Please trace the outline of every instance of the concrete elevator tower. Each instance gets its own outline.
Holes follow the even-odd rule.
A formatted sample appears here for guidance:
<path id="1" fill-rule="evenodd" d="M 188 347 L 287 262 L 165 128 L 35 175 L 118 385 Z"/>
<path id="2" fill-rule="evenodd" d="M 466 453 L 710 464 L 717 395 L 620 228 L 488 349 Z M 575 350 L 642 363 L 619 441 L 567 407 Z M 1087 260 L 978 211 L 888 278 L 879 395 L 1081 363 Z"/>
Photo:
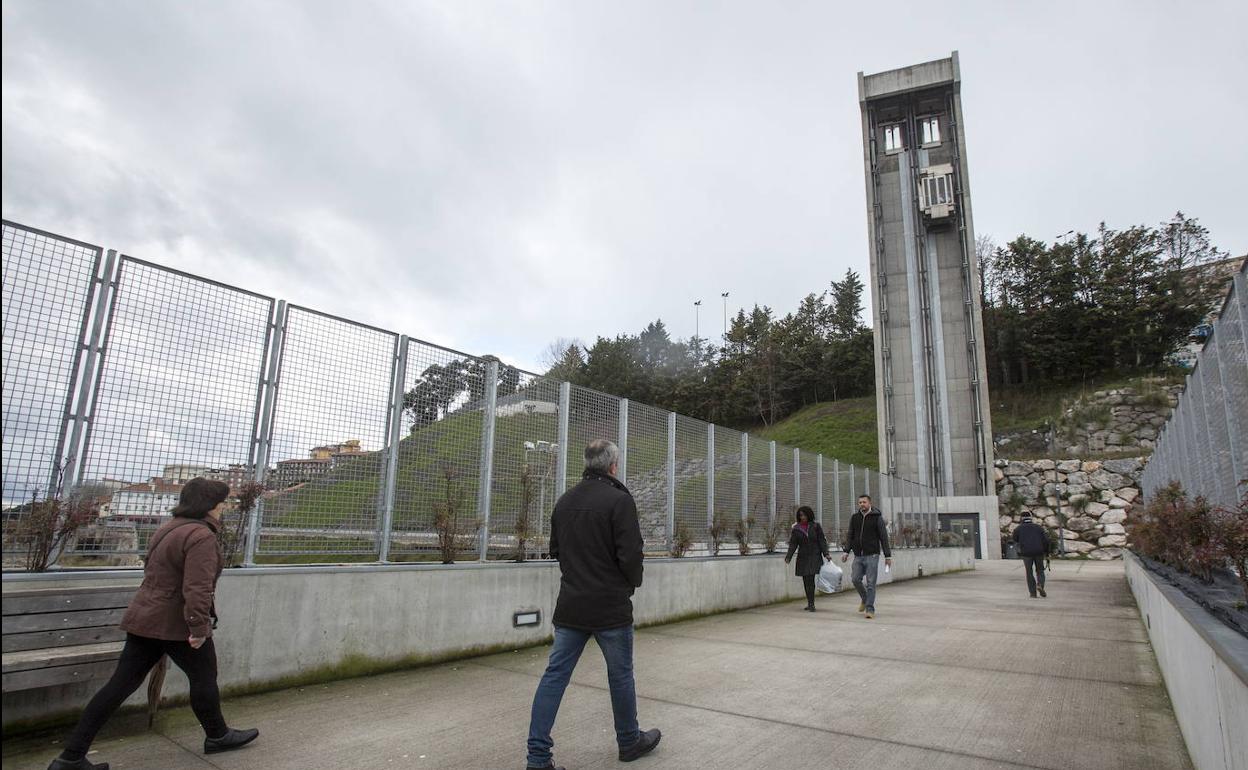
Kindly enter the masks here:
<path id="1" fill-rule="evenodd" d="M 942 496 L 986 498 L 993 495 L 992 466 L 993 460 L 980 293 L 960 87 L 959 59 L 956 50 L 951 57 L 858 78 L 863 133 L 873 304 L 880 469 L 936 486 Z"/>

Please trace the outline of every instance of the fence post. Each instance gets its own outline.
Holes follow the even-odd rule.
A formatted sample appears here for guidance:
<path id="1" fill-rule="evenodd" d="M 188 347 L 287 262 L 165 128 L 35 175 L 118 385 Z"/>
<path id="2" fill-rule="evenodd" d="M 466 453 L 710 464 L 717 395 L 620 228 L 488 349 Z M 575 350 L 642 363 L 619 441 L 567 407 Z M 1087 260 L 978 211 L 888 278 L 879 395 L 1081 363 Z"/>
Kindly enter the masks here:
<path id="1" fill-rule="evenodd" d="M 675 538 L 675 500 L 676 478 L 676 445 L 677 415 L 673 412 L 668 412 L 667 476 L 667 494 L 666 501 L 667 533 L 669 554 L 674 546 Z"/>
<path id="2" fill-rule="evenodd" d="M 801 470 L 800 465 L 800 448 L 793 448 L 793 473 L 794 503 L 796 508 L 802 506 L 801 485 L 800 474 Z"/>
<path id="3" fill-rule="evenodd" d="M 855 474 L 856 472 L 853 464 L 851 463 L 849 467 L 849 496 L 851 503 L 850 509 L 852 513 L 855 509 L 857 501 L 855 484 L 856 484 Z"/>
<path id="4" fill-rule="evenodd" d="M 776 470 L 776 454 L 777 446 L 775 440 L 769 443 L 769 477 L 770 487 L 769 498 L 769 527 L 774 527 L 777 513 L 777 493 Z"/>
<path id="5" fill-rule="evenodd" d="M 103 264 L 104 274 L 99 273 L 101 265 L 97 254 L 83 311 L 71 378 L 66 391 L 62 422 L 49 479 L 47 497 L 51 498 L 66 484 L 76 485 L 82 478 L 82 435 L 87 417 L 86 410 L 97 379 L 96 360 L 100 350 L 100 338 L 107 319 L 106 311 L 111 303 L 111 295 L 114 290 L 117 258 L 116 250 L 109 250 Z"/>
<path id="6" fill-rule="evenodd" d="M 388 563 L 393 523 L 393 516 L 398 468 L 398 458 L 401 435 L 405 390 L 405 378 L 409 345 L 409 338 L 404 334 L 398 339 L 392 374 L 392 393 L 388 423 L 388 445 L 386 457 L 387 462 L 384 481 L 382 516 L 379 543 L 379 562 Z"/>
<path id="7" fill-rule="evenodd" d="M 254 472 L 254 478 L 257 484 L 265 485 L 271 448 L 276 398 L 283 357 L 288 310 L 285 300 L 279 300 L 269 326 L 269 357 L 265 369 L 262 394 L 261 416 Z M 264 502 L 262 495 L 253 507 L 247 527 L 244 554 L 244 565 L 253 567 L 260 537 Z"/>
<path id="8" fill-rule="evenodd" d="M 560 385 L 558 424 L 558 445 L 556 459 L 556 470 L 555 499 L 559 498 L 566 492 L 567 484 L 567 473 L 571 384 L 563 381 Z"/>
<path id="9" fill-rule="evenodd" d="M 816 520 L 822 527 L 823 521 L 823 455 L 819 452 L 816 459 Z"/>
<path id="10" fill-rule="evenodd" d="M 96 403 L 111 327 L 114 306 L 120 278 L 120 263 L 116 250 L 109 250 L 103 275 L 100 279 L 97 305 L 81 377 L 82 387 L 80 391 L 68 449 L 72 467 L 62 470 L 60 481 L 75 486 L 81 482 L 89 452 Z M 54 457 L 54 463 L 58 466 L 63 458 Z M 53 475 L 58 474 L 54 466 Z"/>
<path id="11" fill-rule="evenodd" d="M 706 498 L 708 538 L 711 530 L 714 525 L 715 507 L 715 426 L 712 422 L 707 424 L 707 494 Z"/>
<path id="12" fill-rule="evenodd" d="M 749 503 L 748 499 L 749 491 L 749 467 L 748 463 L 749 443 L 749 433 L 742 433 L 740 437 L 740 458 L 741 480 L 741 502 L 740 515 L 742 520 L 745 521 L 749 519 Z"/>
<path id="13" fill-rule="evenodd" d="M 478 518 L 480 522 L 479 560 L 485 561 L 488 557 L 490 530 L 490 515 L 492 486 L 494 445 L 498 379 L 498 361 L 488 361 L 485 377 L 485 413 L 483 421 L 482 447 L 480 469 L 480 480 L 478 492 Z"/>
<path id="14" fill-rule="evenodd" d="M 620 453 L 620 457 L 617 472 L 617 478 L 622 483 L 627 484 L 628 445 L 629 423 L 629 399 L 619 399 L 618 446 Z"/>
<path id="15" fill-rule="evenodd" d="M 833 459 L 833 478 L 834 524 L 839 544 L 841 535 L 841 512 L 840 505 L 841 501 L 840 488 L 840 476 L 839 459 Z"/>

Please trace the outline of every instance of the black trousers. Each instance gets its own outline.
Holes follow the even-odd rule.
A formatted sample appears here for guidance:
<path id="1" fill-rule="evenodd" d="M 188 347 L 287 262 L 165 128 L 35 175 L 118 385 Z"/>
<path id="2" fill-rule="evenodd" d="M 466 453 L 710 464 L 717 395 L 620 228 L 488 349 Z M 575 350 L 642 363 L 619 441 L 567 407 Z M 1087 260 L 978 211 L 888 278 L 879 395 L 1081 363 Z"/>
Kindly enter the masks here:
<path id="1" fill-rule="evenodd" d="M 815 597 L 815 575 L 803 575 L 802 577 L 805 591 L 809 606 L 813 606 Z"/>
<path id="2" fill-rule="evenodd" d="M 1045 582 L 1045 555 L 1039 555 L 1037 556 L 1023 556 L 1021 557 L 1024 564 L 1027 582 L 1030 595 L 1035 596 L 1037 592 L 1037 585 L 1043 589 Z"/>
<path id="3" fill-rule="evenodd" d="M 101 728 L 126 699 L 138 689 L 150 671 L 165 654 L 188 676 L 191 706 L 206 735 L 215 738 L 223 736 L 228 730 L 220 709 L 220 697 L 217 681 L 217 663 L 213 638 L 208 638 L 200 648 L 194 650 L 186 640 L 178 642 L 154 639 L 128 634 L 117 667 L 109 681 L 90 701 L 65 746 L 65 754 L 75 758 L 84 756 Z"/>

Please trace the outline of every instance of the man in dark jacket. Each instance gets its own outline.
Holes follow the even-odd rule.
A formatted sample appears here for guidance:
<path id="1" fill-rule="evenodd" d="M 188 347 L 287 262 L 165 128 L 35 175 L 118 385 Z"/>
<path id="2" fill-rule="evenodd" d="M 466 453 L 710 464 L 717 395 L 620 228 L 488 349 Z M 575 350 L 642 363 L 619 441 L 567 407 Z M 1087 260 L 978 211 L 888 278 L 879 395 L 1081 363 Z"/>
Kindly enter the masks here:
<path id="1" fill-rule="evenodd" d="M 1049 546 L 1049 539 L 1044 529 L 1033 522 L 1032 516 L 1024 516 L 1020 524 L 1013 533 L 1013 539 L 1018 545 L 1019 554 L 1023 560 L 1030 597 L 1037 598 L 1037 591 L 1041 597 L 1047 597 L 1045 590 L 1045 569 L 1044 562 Z"/>
<path id="2" fill-rule="evenodd" d="M 873 506 L 870 495 L 861 495 L 858 499 L 858 511 L 851 517 L 848 541 L 844 544 L 842 562 L 846 561 L 851 551 L 855 557 L 852 569 L 852 581 L 862 600 L 858 612 L 864 612 L 867 619 L 873 618 L 875 611 L 874 603 L 877 583 L 879 553 L 884 552 L 886 566 L 891 567 L 891 551 L 888 539 L 887 526 L 880 511 Z"/>
<path id="3" fill-rule="evenodd" d="M 562 578 L 553 620 L 555 638 L 547 668 L 539 684 L 532 707 L 527 762 L 529 770 L 554 768 L 551 733 L 564 691 L 587 641 L 593 636 L 605 658 L 620 761 L 632 761 L 650 752 L 660 742 L 660 730 L 639 731 L 633 670 L 633 622 L 631 596 L 643 581 L 643 545 L 635 502 L 626 487 L 616 477 L 620 451 L 614 443 L 599 438 L 586 447 L 583 480 L 557 500 L 551 521 L 549 551 L 559 561 Z"/>

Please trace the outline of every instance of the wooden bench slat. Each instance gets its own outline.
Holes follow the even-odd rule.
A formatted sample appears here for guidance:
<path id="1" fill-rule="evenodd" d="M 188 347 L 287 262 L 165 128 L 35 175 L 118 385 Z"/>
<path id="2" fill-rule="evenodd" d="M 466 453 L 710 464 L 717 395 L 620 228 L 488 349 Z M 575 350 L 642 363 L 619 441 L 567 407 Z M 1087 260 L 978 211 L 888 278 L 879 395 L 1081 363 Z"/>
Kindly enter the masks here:
<path id="1" fill-rule="evenodd" d="M 45 649 L 29 650 L 3 655 L 3 673 L 66 666 L 73 666 L 104 661 L 115 661 L 119 658 L 124 642 L 106 642 Z"/>
<path id="2" fill-rule="evenodd" d="M 115 668 L 115 661 L 103 661 L 77 665 L 19 671 L 3 674 L 3 692 L 10 692 L 41 688 L 77 682 L 108 678 Z"/>
<path id="3" fill-rule="evenodd" d="M 28 633 L 7 633 L 2 636 L 3 654 L 28 650 L 54 648 L 66 646 L 108 642 L 124 641 L 126 633 L 116 626 L 99 626 L 95 627 L 34 632 Z"/>
<path id="4" fill-rule="evenodd" d="M 45 613 L 4 617 L 3 628 L 5 635 L 16 633 L 27 633 L 31 632 L 118 625 L 125 612 L 124 608 L 115 608 L 61 613 Z"/>
<path id="5" fill-rule="evenodd" d="M 86 593 L 69 593 L 63 590 L 32 591 L 24 592 L 20 595 L 6 595 L 2 598 L 4 617 L 30 614 L 71 612 L 98 609 L 124 608 L 129 604 L 137 589 L 114 588 L 109 590 Z"/>

